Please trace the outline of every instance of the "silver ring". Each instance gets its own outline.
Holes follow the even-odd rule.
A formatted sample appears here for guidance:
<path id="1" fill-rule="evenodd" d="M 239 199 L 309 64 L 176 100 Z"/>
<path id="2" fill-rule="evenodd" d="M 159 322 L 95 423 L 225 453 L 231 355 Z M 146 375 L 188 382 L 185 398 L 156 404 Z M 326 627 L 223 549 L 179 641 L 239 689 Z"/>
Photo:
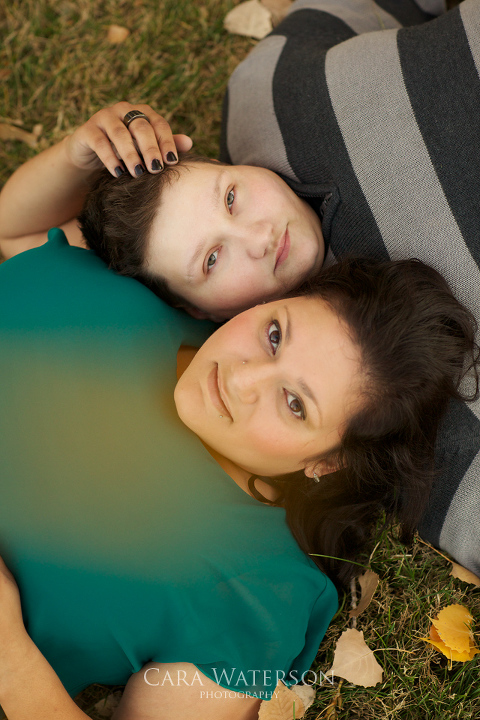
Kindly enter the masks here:
<path id="1" fill-rule="evenodd" d="M 140 111 L 136 110 L 132 110 L 125 114 L 124 119 L 123 117 L 123 122 L 128 129 L 130 123 L 135 119 L 140 118 L 147 120 L 147 122 L 150 122 L 146 114 Z"/>

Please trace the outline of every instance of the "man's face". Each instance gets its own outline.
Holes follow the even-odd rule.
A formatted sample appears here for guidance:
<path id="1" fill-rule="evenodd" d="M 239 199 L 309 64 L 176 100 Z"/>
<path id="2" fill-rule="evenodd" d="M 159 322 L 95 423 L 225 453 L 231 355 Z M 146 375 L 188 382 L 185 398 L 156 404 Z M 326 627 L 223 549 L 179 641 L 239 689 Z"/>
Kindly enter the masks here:
<path id="1" fill-rule="evenodd" d="M 179 168 L 180 178 L 163 189 L 160 206 L 153 224 L 146 255 L 148 270 L 165 278 L 171 290 L 213 319 L 226 319 L 256 304 L 282 297 L 321 267 L 324 257 L 324 245 L 320 222 L 312 208 L 295 194 L 282 179 L 269 170 L 250 166 L 227 166 L 219 164 L 195 163 Z"/>

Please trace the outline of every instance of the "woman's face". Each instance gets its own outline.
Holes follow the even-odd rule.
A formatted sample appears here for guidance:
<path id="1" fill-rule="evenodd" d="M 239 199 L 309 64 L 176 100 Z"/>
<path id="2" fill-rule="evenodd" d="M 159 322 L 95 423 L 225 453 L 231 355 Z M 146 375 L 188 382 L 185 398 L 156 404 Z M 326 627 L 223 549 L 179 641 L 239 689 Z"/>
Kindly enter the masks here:
<path id="1" fill-rule="evenodd" d="M 235 317 L 214 333 L 200 349 L 178 382 L 175 392 L 177 411 L 182 421 L 210 447 L 252 474 L 277 475 L 304 469 L 308 475 L 321 474 L 323 468 L 305 462 L 307 458 L 324 453 L 338 444 L 346 421 L 359 406 L 361 385 L 359 351 L 350 339 L 347 331 L 331 308 L 321 300 L 302 297 L 277 301 L 255 307 Z"/>
<path id="2" fill-rule="evenodd" d="M 324 257 L 324 245 L 320 222 L 312 208 L 302 200 L 274 173 L 266 169 L 248 166 L 227 166 L 218 164 L 197 163 L 179 167 L 180 177 L 162 190 L 161 204 L 153 224 L 145 260 L 150 271 L 166 279 L 171 290 L 213 319 L 226 319 L 260 302 L 281 297 L 321 267 Z"/>

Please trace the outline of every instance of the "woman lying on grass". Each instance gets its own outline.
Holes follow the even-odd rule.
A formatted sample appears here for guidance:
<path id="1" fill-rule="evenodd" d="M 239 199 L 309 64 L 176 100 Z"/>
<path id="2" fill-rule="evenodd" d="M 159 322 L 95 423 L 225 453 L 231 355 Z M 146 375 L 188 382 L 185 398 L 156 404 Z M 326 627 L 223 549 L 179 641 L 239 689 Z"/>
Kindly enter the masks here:
<path id="1" fill-rule="evenodd" d="M 0 265 L 0 378 L 0 449 L 2 485 L 0 551 L 19 584 L 25 630 L 17 590 L 4 569 L 0 579 L 0 703 L 10 720 L 79 720 L 86 717 L 69 697 L 92 683 L 128 684 L 116 720 L 151 720 L 179 716 L 186 720 L 250 720 L 257 716 L 260 700 L 271 696 L 279 678 L 294 684 L 308 669 L 337 606 L 334 584 L 347 581 L 355 567 L 350 562 L 368 548 L 372 525 L 383 510 L 411 536 L 429 494 L 437 426 L 450 398 L 463 397 L 457 386 L 475 356 L 474 321 L 435 271 L 416 261 L 386 262 L 347 260 L 323 271 L 299 296 L 257 306 L 236 316 L 215 332 L 195 354 L 191 347 L 178 355 L 180 379 L 176 385 L 175 366 L 180 346 L 198 346 L 212 328 L 165 304 L 140 283 L 112 272 L 92 251 L 70 246 L 58 228 L 43 246 L 20 254 Z"/>
<path id="2" fill-rule="evenodd" d="M 104 134 L 114 133 L 131 176 L 145 169 L 155 174 L 158 160 L 168 166 L 168 152 L 177 153 L 170 131 L 150 108 L 139 105 L 153 125 L 138 117 L 128 126 L 135 137 L 146 139 L 144 164 L 121 121 L 132 106 L 124 103 L 113 117 L 102 114 L 81 131 L 83 147 L 98 137 L 98 150 L 112 176 L 99 181 L 81 220 L 86 238 L 104 260 L 118 271 L 139 278 L 163 297 L 199 317 L 223 319 L 251 305 L 280 296 L 320 267 L 328 245 L 331 260 L 348 253 L 391 259 L 419 258 L 444 275 L 456 296 L 480 319 L 480 196 L 480 159 L 477 149 L 480 132 L 480 0 L 467 0 L 446 14 L 442 0 L 360 2 L 356 0 L 299 0 L 271 35 L 261 41 L 231 77 L 225 104 L 221 159 L 235 163 L 229 167 L 195 162 L 157 179 L 144 172 L 137 186 L 124 174 L 116 185 L 114 179 L 122 169 Z M 478 522 L 480 455 L 480 402 L 470 405 L 452 402 L 440 432 L 437 451 L 438 477 L 419 529 L 423 537 L 452 555 L 460 563 L 480 575 L 480 527 Z M 88 163 L 72 166 L 67 141 L 41 160 L 18 171 L 0 197 L 0 246 L 6 256 L 45 240 L 48 226 L 71 221 L 67 233 L 71 242 L 84 242 L 72 218 L 79 213 L 85 193 L 84 179 L 99 160 L 87 151 Z M 178 149 L 187 150 L 191 143 L 181 136 Z"/>

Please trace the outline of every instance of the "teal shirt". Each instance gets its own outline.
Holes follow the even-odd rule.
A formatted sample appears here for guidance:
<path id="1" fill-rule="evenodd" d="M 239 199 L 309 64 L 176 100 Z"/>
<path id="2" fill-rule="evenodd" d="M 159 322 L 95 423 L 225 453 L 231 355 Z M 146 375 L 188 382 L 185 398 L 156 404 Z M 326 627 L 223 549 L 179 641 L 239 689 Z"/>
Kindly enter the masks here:
<path id="1" fill-rule="evenodd" d="M 222 686 L 268 698 L 282 675 L 292 672 L 288 685 L 309 669 L 328 624 L 337 608 L 336 592 L 331 582 L 298 547 L 286 524 L 284 509 L 265 506 L 243 492 L 209 455 L 198 438 L 181 423 L 175 410 L 176 355 L 180 344 L 200 345 L 214 328 L 169 307 L 137 281 L 116 275 L 91 251 L 70 247 L 62 231 L 53 229 L 45 246 L 18 255 L 0 266 L 0 471 L 2 494 L 0 506 L 0 552 L 18 580 L 27 629 L 72 696 L 93 682 L 121 685 L 147 662 L 189 662 Z"/>

